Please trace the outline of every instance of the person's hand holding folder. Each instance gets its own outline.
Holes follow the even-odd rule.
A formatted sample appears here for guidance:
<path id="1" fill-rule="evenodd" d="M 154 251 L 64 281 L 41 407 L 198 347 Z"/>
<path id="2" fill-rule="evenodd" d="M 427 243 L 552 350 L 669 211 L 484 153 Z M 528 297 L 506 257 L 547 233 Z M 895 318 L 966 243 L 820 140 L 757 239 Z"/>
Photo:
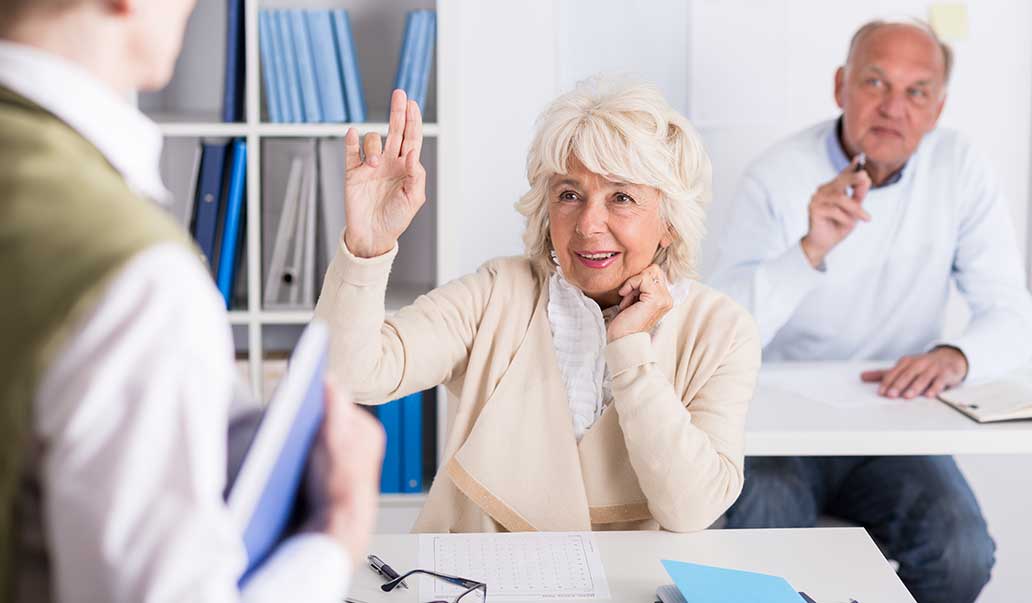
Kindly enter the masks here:
<path id="1" fill-rule="evenodd" d="M 378 505 L 380 470 L 382 464 L 385 444 L 385 435 L 382 427 L 370 414 L 362 411 L 328 384 L 326 390 L 325 416 L 309 460 L 306 478 L 306 493 L 312 509 L 312 516 L 305 525 L 305 530 L 322 532 L 334 538 L 349 554 L 354 562 L 364 559 L 371 532 L 375 526 Z"/>

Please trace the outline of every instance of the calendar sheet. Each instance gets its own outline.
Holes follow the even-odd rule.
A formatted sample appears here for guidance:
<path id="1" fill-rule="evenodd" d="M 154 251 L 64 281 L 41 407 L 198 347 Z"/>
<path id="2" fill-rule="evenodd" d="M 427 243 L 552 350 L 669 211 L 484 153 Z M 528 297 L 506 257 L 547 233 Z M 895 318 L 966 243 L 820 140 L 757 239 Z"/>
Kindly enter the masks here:
<path id="1" fill-rule="evenodd" d="M 598 550 L 590 534 L 586 532 L 554 532 L 548 533 L 450 534 L 420 536 L 420 567 L 487 583 L 490 602 L 519 602 L 580 599 L 610 599 L 610 592 Z M 423 576 L 420 580 L 420 600 L 445 599 L 450 600 L 462 590 L 439 579 Z"/>

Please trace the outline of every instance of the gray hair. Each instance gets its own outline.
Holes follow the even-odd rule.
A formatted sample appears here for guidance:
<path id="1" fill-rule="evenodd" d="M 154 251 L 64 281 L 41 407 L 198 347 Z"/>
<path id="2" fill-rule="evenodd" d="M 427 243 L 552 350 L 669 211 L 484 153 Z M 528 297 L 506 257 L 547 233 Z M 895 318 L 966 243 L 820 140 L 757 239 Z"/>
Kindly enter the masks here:
<path id="1" fill-rule="evenodd" d="M 885 26 L 902 25 L 917 28 L 929 36 L 937 45 L 941 51 L 944 64 L 944 87 L 949 81 L 954 61 L 953 52 L 950 46 L 941 39 L 935 31 L 925 20 L 909 17 L 890 19 L 878 19 L 867 22 L 856 31 L 852 37 L 848 48 L 846 64 L 851 64 L 855 51 L 866 36 Z"/>
<path id="2" fill-rule="evenodd" d="M 700 243 L 705 231 L 705 208 L 711 197 L 711 163 L 700 138 L 687 119 L 674 110 L 655 87 L 620 78 L 597 76 L 580 83 L 571 91 L 555 99 L 539 117 L 527 160 L 527 177 L 530 188 L 514 206 L 528 220 L 523 237 L 527 256 L 548 274 L 555 268 L 550 256 L 552 245 L 549 229 L 548 184 L 552 175 L 566 173 L 573 156 L 593 173 L 655 188 L 661 192 L 660 216 L 670 231 L 672 244 L 656 253 L 655 262 L 671 280 L 695 278 Z"/>

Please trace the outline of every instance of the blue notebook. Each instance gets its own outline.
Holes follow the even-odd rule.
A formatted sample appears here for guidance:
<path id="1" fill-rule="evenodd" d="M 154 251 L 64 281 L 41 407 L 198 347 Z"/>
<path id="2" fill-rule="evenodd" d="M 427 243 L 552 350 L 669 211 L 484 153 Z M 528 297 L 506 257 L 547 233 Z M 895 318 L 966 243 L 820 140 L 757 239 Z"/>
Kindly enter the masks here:
<path id="1" fill-rule="evenodd" d="M 662 564 L 674 582 L 680 595 L 689 603 L 804 603 L 804 600 L 783 577 L 759 573 L 677 561 L 662 560 Z M 657 595 L 666 603 L 667 599 L 662 592 L 657 591 Z"/>
<path id="2" fill-rule="evenodd" d="M 316 437 L 324 415 L 324 383 L 329 337 L 326 325 L 316 319 L 306 328 L 292 354 L 287 372 L 266 409 L 237 474 L 231 483 L 227 500 L 229 511 L 243 538 L 247 556 L 247 566 L 239 581 L 241 588 L 288 533 L 302 483 L 310 449 Z"/>
<path id="3" fill-rule="evenodd" d="M 217 243 L 221 246 L 216 276 L 216 284 L 225 301 L 227 309 L 230 307 L 238 253 L 240 248 L 240 235 L 244 201 L 246 166 L 246 142 L 242 139 L 236 139 L 232 145 L 232 157 L 228 177 L 229 181 L 226 194 L 224 224 L 221 241 Z"/>
<path id="4" fill-rule="evenodd" d="M 203 144 L 199 177 L 194 206 L 195 215 L 191 231 L 203 253 L 212 273 L 215 273 L 216 238 L 222 193 L 223 177 L 227 145 L 223 143 L 207 143 Z"/>

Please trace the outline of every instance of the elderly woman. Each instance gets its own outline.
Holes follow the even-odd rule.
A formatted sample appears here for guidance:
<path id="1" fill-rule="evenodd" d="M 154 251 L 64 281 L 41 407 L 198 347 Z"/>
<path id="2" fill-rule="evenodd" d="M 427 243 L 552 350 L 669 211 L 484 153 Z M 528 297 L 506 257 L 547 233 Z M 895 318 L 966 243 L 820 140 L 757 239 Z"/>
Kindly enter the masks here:
<path id="1" fill-rule="evenodd" d="M 346 228 L 339 251 L 329 268 L 316 313 L 333 327 L 331 371 L 361 402 L 378 403 L 444 383 L 449 393 L 449 430 L 443 462 L 416 525 L 417 532 L 630 529 L 700 530 L 710 525 L 734 501 L 742 488 L 744 422 L 760 362 L 760 346 L 753 320 L 737 305 L 692 279 L 710 184 L 710 162 L 693 128 L 652 88 L 595 80 L 559 97 L 542 115 L 528 158 L 529 190 L 516 206 L 527 217 L 526 256 L 495 259 L 474 273 L 435 289 L 388 318 L 384 309 L 385 290 L 398 239 L 425 200 L 425 173 L 420 164 L 421 120 L 417 106 L 395 90 L 385 145 L 375 133 L 365 136 L 363 162 L 354 129 L 346 134 Z"/>

